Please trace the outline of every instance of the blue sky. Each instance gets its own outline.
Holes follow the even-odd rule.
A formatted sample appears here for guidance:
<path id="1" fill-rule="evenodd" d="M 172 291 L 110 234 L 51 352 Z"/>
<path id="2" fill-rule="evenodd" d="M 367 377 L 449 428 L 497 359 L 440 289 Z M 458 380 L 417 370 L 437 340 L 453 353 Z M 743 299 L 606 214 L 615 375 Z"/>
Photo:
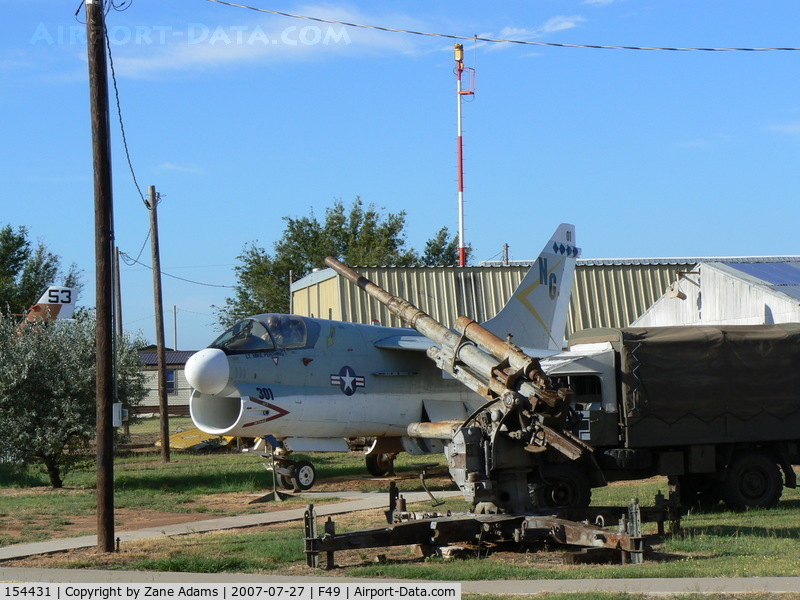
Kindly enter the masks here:
<path id="1" fill-rule="evenodd" d="M 107 19 L 130 152 L 140 186 L 155 185 L 165 196 L 159 210 L 162 270 L 205 286 L 164 278 L 167 342 L 173 343 L 172 306 L 177 306 L 179 349 L 202 348 L 218 334 L 211 305 L 221 305 L 235 283 L 233 268 L 244 246 L 253 241 L 270 250 L 283 229 L 282 216 L 323 215 L 336 198 L 349 205 L 356 196 L 389 212 L 408 211 L 408 244 L 418 249 L 443 225 L 457 231 L 455 83 L 452 40 L 342 27 L 286 18 L 200 0 L 161 2 L 134 0 L 126 12 L 111 11 Z M 800 254 L 796 232 L 800 214 L 800 52 L 644 52 L 465 42 L 466 64 L 477 69 L 477 95 L 464 106 L 466 237 L 479 261 L 496 258 L 507 242 L 515 259 L 533 258 L 559 222 L 574 222 L 584 258 Z M 85 306 L 94 304 L 94 219 L 85 29 L 74 16 L 79 0 L 0 0 L 4 16 L 0 40 L 2 225 L 28 226 L 31 236 L 85 271 Z M 431 32 L 557 43 L 686 47 L 799 47 L 800 4 L 794 0 L 705 2 L 696 0 L 575 0 L 424 2 L 306 2 L 250 0 L 252 6 L 330 19 Z M 148 232 L 148 215 L 133 184 L 115 122 L 113 148 L 116 239 L 121 251 L 137 256 Z M 145 267 L 122 265 L 123 325 L 153 340 L 152 273 Z M 150 265 L 149 243 L 140 259 Z"/>

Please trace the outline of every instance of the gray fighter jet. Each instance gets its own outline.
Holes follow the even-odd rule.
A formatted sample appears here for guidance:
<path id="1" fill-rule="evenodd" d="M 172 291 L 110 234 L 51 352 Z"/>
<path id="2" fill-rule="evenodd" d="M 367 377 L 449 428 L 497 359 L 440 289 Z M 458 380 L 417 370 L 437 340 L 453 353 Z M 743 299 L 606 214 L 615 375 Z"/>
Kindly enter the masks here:
<path id="1" fill-rule="evenodd" d="M 408 423 L 464 419 L 485 401 L 455 380 L 444 376 L 424 352 L 434 343 L 413 329 L 348 323 L 293 315 L 262 314 L 244 318 L 187 361 L 185 377 L 194 390 L 190 400 L 190 417 L 200 430 L 215 435 L 260 438 L 277 450 L 280 459 L 279 480 L 283 487 L 308 490 L 314 483 L 315 469 L 308 461 L 296 463 L 285 458 L 292 451 L 348 451 L 348 438 L 375 438 L 367 454 L 367 470 L 376 477 L 390 471 L 392 458 L 401 451 L 417 454 L 442 452 L 441 442 L 407 436 Z M 502 311 L 482 325 L 503 339 L 513 334 L 513 343 L 537 358 L 561 351 L 576 260 L 579 254 L 573 225 L 560 225 Z"/>

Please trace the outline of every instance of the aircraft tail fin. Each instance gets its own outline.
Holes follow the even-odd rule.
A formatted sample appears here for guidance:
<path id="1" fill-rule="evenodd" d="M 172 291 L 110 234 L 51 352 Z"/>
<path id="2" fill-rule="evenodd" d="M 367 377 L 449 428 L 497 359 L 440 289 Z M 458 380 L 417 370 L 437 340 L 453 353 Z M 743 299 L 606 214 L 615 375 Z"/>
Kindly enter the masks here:
<path id="1" fill-rule="evenodd" d="M 42 322 L 53 321 L 59 319 L 71 319 L 73 316 L 77 294 L 73 288 L 58 286 L 49 286 L 34 305 L 30 308 L 25 316 L 25 321 L 30 322 Z"/>
<path id="2" fill-rule="evenodd" d="M 572 286 L 576 261 L 581 251 L 576 247 L 575 226 L 561 223 L 507 303 L 496 316 L 481 325 L 502 339 L 512 335 L 512 343 L 526 350 L 543 350 L 555 352 L 563 349 Z"/>

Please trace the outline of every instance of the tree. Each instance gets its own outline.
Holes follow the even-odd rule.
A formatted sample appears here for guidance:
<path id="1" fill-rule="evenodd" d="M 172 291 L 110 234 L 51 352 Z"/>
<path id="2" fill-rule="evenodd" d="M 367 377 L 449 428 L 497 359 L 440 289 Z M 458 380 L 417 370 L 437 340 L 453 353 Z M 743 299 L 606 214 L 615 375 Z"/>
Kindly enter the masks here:
<path id="1" fill-rule="evenodd" d="M 457 236 L 450 236 L 448 228 L 444 225 L 435 236 L 426 242 L 422 257 L 422 263 L 426 266 L 457 266 L 459 262 L 458 251 L 458 240 Z M 468 263 L 472 252 L 471 245 L 466 245 L 466 258 Z"/>
<path id="2" fill-rule="evenodd" d="M 421 259 L 415 251 L 406 247 L 406 212 L 382 214 L 373 204 L 366 207 L 358 196 L 348 210 L 340 199 L 326 210 L 325 220 L 321 223 L 313 214 L 299 218 L 285 217 L 286 226 L 280 239 L 275 243 L 273 256 L 253 243 L 248 244 L 238 258 L 242 262 L 235 267 L 237 281 L 233 298 L 227 298 L 224 307 L 215 307 L 220 324 L 227 328 L 245 316 L 266 312 L 289 312 L 290 272 L 293 280 L 306 276 L 315 268 L 324 267 L 324 257 L 331 255 L 350 265 L 388 265 L 406 266 L 420 263 Z"/>
<path id="3" fill-rule="evenodd" d="M 24 227 L 18 227 L 16 231 L 9 225 L 0 228 L 0 312 L 9 312 L 13 314 L 21 314 L 36 301 L 41 293 L 48 285 L 59 282 L 66 286 L 74 288 L 79 292 L 82 288 L 80 273 L 75 264 L 71 264 L 66 273 L 62 272 L 60 261 L 61 257 L 49 251 L 40 240 L 33 248 L 28 238 L 28 230 Z"/>
<path id="4" fill-rule="evenodd" d="M 95 366 L 95 315 L 85 310 L 77 312 L 74 321 L 64 322 L 19 324 L 18 319 L 8 315 L 0 315 L 0 437 L 3 441 L 2 455 L 7 462 L 24 466 L 40 463 L 45 467 L 54 488 L 62 488 L 64 475 L 77 463 L 91 456 L 90 442 L 96 434 Z M 144 377 L 134 341 L 127 337 L 117 341 L 118 398 L 125 406 L 137 405 L 145 395 Z"/>

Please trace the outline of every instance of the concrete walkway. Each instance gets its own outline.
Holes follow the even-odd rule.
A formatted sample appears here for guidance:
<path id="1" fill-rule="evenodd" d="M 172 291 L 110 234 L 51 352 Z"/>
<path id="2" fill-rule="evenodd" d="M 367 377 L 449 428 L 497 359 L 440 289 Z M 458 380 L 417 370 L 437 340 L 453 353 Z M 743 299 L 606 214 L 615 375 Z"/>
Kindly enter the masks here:
<path id="1" fill-rule="evenodd" d="M 670 578 L 573 580 L 519 580 L 462 582 L 462 593 L 479 594 L 523 594 L 603 591 L 619 593 L 662 595 L 698 593 L 735 594 L 756 593 L 800 593 L 800 577 L 766 577 L 762 578 L 710 578 L 674 579 Z M 292 576 L 253 574 L 226 574 L 27 568 L 4 567 L 0 563 L 0 582 L 82 583 L 236 583 L 249 582 L 272 583 L 331 583 L 332 578 L 325 576 Z M 254 526 L 303 519 L 304 508 L 213 519 L 117 533 L 122 542 Z M 20 544 L 0 548 L 0 561 L 95 546 L 98 539 L 93 535 L 27 544 Z M 316 506 L 317 514 L 323 516 L 387 507 L 387 494 L 380 492 L 336 492 L 343 502 Z M 343 583 L 387 583 L 400 580 L 338 577 L 334 580 Z M 430 500 L 424 492 L 405 492 L 404 496 L 409 503 Z M 315 498 L 330 497 L 331 493 L 307 492 L 302 495 L 311 504 Z M 435 493 L 436 498 L 460 495 L 457 491 Z"/>
<path id="2" fill-rule="evenodd" d="M 120 531 L 116 533 L 122 545 L 126 542 L 139 540 L 241 528 L 300 520 L 304 518 L 305 506 L 299 508 L 277 511 L 239 515 L 143 529 L 131 531 Z M 388 508 L 388 495 L 384 492 L 304 492 L 301 497 L 309 503 L 315 503 L 315 498 L 330 498 L 334 496 L 346 501 L 315 506 L 318 517 L 381 508 Z M 97 546 L 97 535 L 77 537 L 51 540 L 26 544 L 18 544 L 0 547 L 0 561 Z M 425 492 L 402 492 L 403 497 L 410 503 L 429 501 L 430 497 Z M 434 493 L 436 498 L 443 498 L 461 495 L 459 491 L 438 491 Z"/>

